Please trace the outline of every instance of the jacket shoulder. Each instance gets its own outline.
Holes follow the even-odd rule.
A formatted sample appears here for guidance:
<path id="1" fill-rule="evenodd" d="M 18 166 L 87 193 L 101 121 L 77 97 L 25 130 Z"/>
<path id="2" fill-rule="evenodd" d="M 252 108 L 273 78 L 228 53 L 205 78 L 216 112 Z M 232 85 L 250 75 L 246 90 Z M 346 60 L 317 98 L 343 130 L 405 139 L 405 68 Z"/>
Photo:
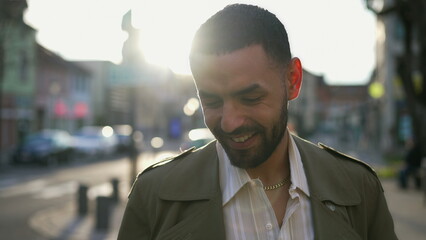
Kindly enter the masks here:
<path id="1" fill-rule="evenodd" d="M 151 165 L 138 174 L 138 177 L 145 173 L 162 166 L 164 166 L 176 160 L 181 159 L 192 153 L 195 149 L 195 147 L 192 147 L 178 154 L 164 159 L 158 162 Z"/>
<path id="2" fill-rule="evenodd" d="M 375 171 L 370 165 L 365 162 L 354 157 L 341 152 L 333 148 L 322 143 L 318 143 L 319 147 L 325 150 L 335 156 L 335 157 L 345 159 L 355 163 L 362 166 L 370 172 L 375 176 L 377 177 L 377 175 Z"/>
<path id="3" fill-rule="evenodd" d="M 164 173 L 162 172 L 155 173 L 154 169 L 159 169 L 157 170 L 163 169 L 167 172 L 167 166 L 171 166 L 175 161 L 183 158 L 187 156 L 193 152 L 195 148 L 190 148 L 174 156 L 169 157 L 151 165 L 140 172 L 138 174 L 133 183 L 129 193 L 128 198 L 132 194 L 137 186 L 141 184 L 141 177 L 145 180 L 151 179 L 153 181 L 156 181 L 156 176 L 164 175 Z M 148 174 L 146 174 L 151 172 L 152 170 L 154 179 L 150 177 L 146 178 Z M 166 168 L 161 168 L 164 167 Z"/>

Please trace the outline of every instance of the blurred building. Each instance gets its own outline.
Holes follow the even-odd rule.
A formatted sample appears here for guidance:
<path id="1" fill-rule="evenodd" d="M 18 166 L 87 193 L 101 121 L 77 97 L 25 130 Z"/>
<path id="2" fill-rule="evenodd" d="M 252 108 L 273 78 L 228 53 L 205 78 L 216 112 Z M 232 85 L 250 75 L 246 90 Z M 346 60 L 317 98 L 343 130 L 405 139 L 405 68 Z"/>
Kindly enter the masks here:
<path id="1" fill-rule="evenodd" d="M 188 128 L 192 128 L 194 124 L 199 127 L 201 110 L 188 117 L 184 112 L 184 106 L 189 99 L 196 97 L 195 87 L 191 76 L 183 76 L 177 75 L 167 68 L 151 64 L 145 61 L 144 56 L 139 47 L 139 29 L 134 28 L 131 22 L 132 16 L 130 11 L 123 16 L 122 25 L 122 30 L 128 32 L 128 39 L 123 43 L 122 54 L 122 62 L 118 64 L 104 61 L 79 61 L 73 62 L 90 73 L 90 89 L 92 124 L 97 125 L 114 125 L 131 124 L 135 129 L 143 131 L 144 135 L 148 137 L 159 136 L 163 137 L 180 138 L 182 133 Z"/>
<path id="2" fill-rule="evenodd" d="M 16 0 L 12 1 L 0 1 L 0 128 L 0 166 L 8 161 L 9 153 L 25 136 L 35 131 L 47 128 L 56 128 L 70 131 L 91 121 L 90 76 L 89 72 L 72 63 L 66 61 L 57 55 L 37 44 L 35 37 L 36 31 L 24 23 L 23 14 L 27 6 L 26 0 Z"/>
<path id="3" fill-rule="evenodd" d="M 321 112 L 322 130 L 331 132 L 338 140 L 341 144 L 350 144 L 355 147 L 362 141 L 365 141 L 366 134 L 372 131 L 377 126 L 375 120 L 373 126 L 366 125 L 366 122 L 370 115 L 374 113 L 375 110 L 368 107 L 371 102 L 371 98 L 368 93 L 368 84 L 362 85 L 328 85 L 323 79 L 318 85 L 318 93 Z"/>
<path id="4" fill-rule="evenodd" d="M 307 137 L 314 134 L 327 134 L 337 139 L 342 143 L 351 144 L 357 144 L 369 132 L 374 131 L 377 126 L 377 122 L 372 116 L 376 115 L 377 110 L 369 106 L 372 100 L 368 93 L 368 85 L 331 85 L 327 84 L 323 76 L 312 74 L 304 69 L 302 88 L 298 98 L 290 102 L 289 120 L 300 136 Z M 366 124 L 369 119 L 373 120 L 370 124 Z"/>
<path id="5" fill-rule="evenodd" d="M 107 91 L 108 95 L 105 99 L 108 105 L 108 122 L 113 125 L 120 124 L 131 124 L 137 129 L 142 130 L 147 136 L 158 136 L 176 138 L 180 138 L 182 131 L 185 115 L 183 111 L 183 107 L 190 96 L 195 96 L 195 89 L 192 81 L 187 81 L 176 75 L 168 68 L 153 65 L 145 61 L 139 46 L 139 29 L 134 28 L 131 23 L 131 10 L 123 16 L 122 29 L 128 33 L 128 39 L 124 42 L 122 52 L 123 59 L 121 64 L 111 68 L 109 74 Z"/>
<path id="6" fill-rule="evenodd" d="M 425 18 L 425 1 L 415 0 L 404 1 L 400 0 L 366 0 L 366 6 L 377 16 L 376 31 L 376 61 L 377 67 L 373 82 L 383 87 L 383 94 L 375 96 L 375 101 L 378 106 L 381 120 L 379 132 L 380 140 L 380 147 L 383 152 L 395 152 L 395 150 L 402 149 L 407 141 L 415 140 L 424 144 L 426 135 L 425 119 L 426 115 L 426 93 L 425 89 L 426 59 L 426 47 L 424 35 L 426 23 Z M 413 138 L 415 134 L 417 139 Z"/>
<path id="7" fill-rule="evenodd" d="M 114 63 L 107 61 L 72 61 L 76 64 L 90 73 L 90 81 L 88 81 L 87 86 L 90 90 L 88 98 L 90 99 L 88 108 L 91 110 L 88 114 L 92 117 L 90 123 L 96 125 L 107 125 L 108 121 L 108 105 L 105 99 L 109 97 L 114 97 L 108 94 L 108 80 L 110 77 L 110 73 L 116 65 Z"/>
<path id="8" fill-rule="evenodd" d="M 34 115 L 33 130 L 50 129 L 60 129 L 72 132 L 80 127 L 93 121 L 91 87 L 91 76 L 89 72 L 76 64 L 65 60 L 59 56 L 37 44 L 36 71 L 36 90 L 34 96 Z"/>
<path id="9" fill-rule="evenodd" d="M 381 121 L 380 128 L 377 133 L 379 134 L 380 150 L 387 151 L 396 145 L 395 140 L 394 130 L 396 126 L 396 109 L 394 91 L 395 93 L 395 85 L 397 81 L 396 64 L 396 57 L 402 53 L 403 48 L 400 29 L 397 22 L 396 16 L 391 16 L 384 18 L 377 18 L 376 60 L 377 68 L 373 81 L 383 86 L 384 90 L 384 94 L 376 99 L 377 107 Z M 385 0 L 383 4 L 388 4 L 390 1 Z"/>
<path id="10" fill-rule="evenodd" d="M 2 160 L 7 156 L 7 150 L 19 141 L 30 129 L 30 124 L 33 119 L 32 100 L 35 91 L 36 81 L 36 59 L 37 45 L 35 39 L 35 30 L 23 22 L 23 12 L 27 8 L 27 4 L 25 0 L 19 1 L 0 1 L 0 104 L 1 108 L 0 115 L 0 149 Z"/>
<path id="11" fill-rule="evenodd" d="M 323 81 L 323 76 L 315 75 L 303 69 L 303 78 L 302 87 L 300 92 L 298 98 L 290 102 L 290 113 L 289 120 L 291 124 L 294 124 L 294 127 L 300 136 L 307 136 L 313 133 L 316 129 L 318 125 L 321 115 L 320 109 L 322 104 L 319 100 L 319 96 L 318 89 L 320 85 Z"/>

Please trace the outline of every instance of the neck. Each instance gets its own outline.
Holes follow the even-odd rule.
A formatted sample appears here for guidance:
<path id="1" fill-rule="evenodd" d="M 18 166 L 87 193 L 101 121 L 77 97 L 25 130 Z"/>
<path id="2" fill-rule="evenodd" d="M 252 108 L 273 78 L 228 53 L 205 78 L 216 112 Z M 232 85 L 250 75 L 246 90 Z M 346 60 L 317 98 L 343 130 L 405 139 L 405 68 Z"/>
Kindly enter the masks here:
<path id="1" fill-rule="evenodd" d="M 246 170 L 251 179 L 259 178 L 262 181 L 264 185 L 272 185 L 277 183 L 290 176 L 290 171 L 289 156 L 288 149 L 290 140 L 288 130 L 286 130 L 285 134 L 276 148 L 269 158 L 263 163 L 257 167 L 252 169 L 248 169 Z"/>

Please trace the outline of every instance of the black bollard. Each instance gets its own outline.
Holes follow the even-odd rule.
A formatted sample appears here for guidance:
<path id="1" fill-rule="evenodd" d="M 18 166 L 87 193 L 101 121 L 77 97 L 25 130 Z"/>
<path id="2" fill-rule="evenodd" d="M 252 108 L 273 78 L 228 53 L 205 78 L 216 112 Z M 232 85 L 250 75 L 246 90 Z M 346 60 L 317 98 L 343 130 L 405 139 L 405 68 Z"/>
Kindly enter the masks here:
<path id="1" fill-rule="evenodd" d="M 99 230 L 106 230 L 109 228 L 110 218 L 111 197 L 99 196 L 96 199 L 96 229 Z"/>
<path id="2" fill-rule="evenodd" d="M 421 188 L 423 192 L 423 203 L 425 207 L 426 205 L 426 157 L 423 157 L 421 163 Z"/>
<path id="3" fill-rule="evenodd" d="M 118 203 L 119 201 L 119 180 L 115 178 L 111 180 L 112 188 L 113 189 L 111 198 L 114 203 Z"/>
<path id="4" fill-rule="evenodd" d="M 77 199 L 78 205 L 78 213 L 80 216 L 85 215 L 88 213 L 88 195 L 87 197 L 88 188 L 86 185 L 80 184 L 79 186 Z"/>

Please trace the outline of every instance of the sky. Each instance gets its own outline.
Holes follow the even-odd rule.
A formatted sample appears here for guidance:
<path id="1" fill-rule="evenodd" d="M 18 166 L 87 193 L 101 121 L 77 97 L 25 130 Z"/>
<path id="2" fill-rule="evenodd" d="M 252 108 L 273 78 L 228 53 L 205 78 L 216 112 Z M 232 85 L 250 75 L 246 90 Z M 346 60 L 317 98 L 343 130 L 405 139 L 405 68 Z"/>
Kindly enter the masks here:
<path id="1" fill-rule="evenodd" d="M 119 64 L 121 60 L 121 48 L 128 35 L 120 29 L 123 15 L 131 8 L 133 16 L 132 22 L 141 32 L 141 49 L 146 60 L 154 64 L 164 66 L 179 74 L 190 74 L 188 56 L 192 38 L 197 28 L 213 14 L 227 5 L 233 3 L 248 3 L 261 6 L 276 14 L 286 27 L 293 55 L 300 58 L 305 69 L 315 74 L 323 75 L 329 84 L 363 84 L 367 82 L 375 65 L 375 17 L 365 8 L 365 0 L 288 0 L 236 1 L 214 0 L 98 0 L 27 0 L 28 8 L 24 16 L 25 22 L 37 30 L 37 40 L 40 44 L 68 60 L 107 60 Z"/>

